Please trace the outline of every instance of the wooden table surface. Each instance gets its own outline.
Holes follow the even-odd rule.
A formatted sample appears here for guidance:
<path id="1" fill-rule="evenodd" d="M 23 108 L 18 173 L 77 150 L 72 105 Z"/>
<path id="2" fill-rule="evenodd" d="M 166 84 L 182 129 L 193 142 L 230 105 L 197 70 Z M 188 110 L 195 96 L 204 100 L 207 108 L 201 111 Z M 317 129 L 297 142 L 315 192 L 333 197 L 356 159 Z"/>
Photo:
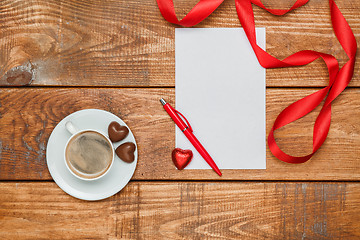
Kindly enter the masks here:
<path id="1" fill-rule="evenodd" d="M 2 0 L 0 4 L 0 113 L 0 239 L 263 239 L 360 239 L 360 72 L 357 61 L 351 86 L 334 102 L 331 127 L 327 140 L 315 156 L 308 162 L 298 165 L 287 164 L 277 160 L 267 149 L 267 170 L 224 170 L 221 178 L 210 170 L 176 170 L 171 160 L 171 152 L 175 144 L 175 126 L 158 101 L 161 96 L 174 104 L 175 66 L 174 31 L 176 27 L 163 19 L 154 0 Z M 91 202 L 79 200 L 64 193 L 53 181 L 46 165 L 46 145 L 51 132 L 58 122 L 72 112 L 88 108 L 98 108 L 112 112 L 124 120 L 132 129 L 138 143 L 139 157 L 137 168 L 131 182 L 119 193 L 103 201 Z M 299 50 L 310 49 L 335 55 L 342 67 L 347 58 L 332 30 L 328 2 L 324 0 L 311 0 L 308 4 L 282 17 L 276 17 L 254 6 L 256 26 L 266 28 L 266 49 L 274 56 L 283 58 Z M 267 133 L 282 109 L 291 103 L 325 86 L 329 82 L 325 64 L 318 60 L 304 67 L 266 70 L 266 105 Z M 287 153 L 298 155 L 311 152 L 313 123 L 319 108 L 314 113 L 276 132 L 277 142 Z M 196 27 L 240 27 L 233 0 L 226 1 L 207 19 Z M 338 6 L 351 27 L 359 44 L 360 34 L 360 1 L 336 0 Z M 176 0 L 176 11 L 181 18 L 196 4 L 197 0 Z M 288 8 L 295 0 L 266 0 L 266 7 Z"/>

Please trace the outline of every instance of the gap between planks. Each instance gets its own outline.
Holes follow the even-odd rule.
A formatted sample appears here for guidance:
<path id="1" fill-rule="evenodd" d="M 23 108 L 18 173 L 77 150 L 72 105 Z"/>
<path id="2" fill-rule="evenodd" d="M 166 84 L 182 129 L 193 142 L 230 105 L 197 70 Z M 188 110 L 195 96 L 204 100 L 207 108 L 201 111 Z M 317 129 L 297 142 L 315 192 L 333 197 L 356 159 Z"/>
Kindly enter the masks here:
<path id="1" fill-rule="evenodd" d="M 36 86 L 30 85 L 28 86 L 0 86 L 0 89 L 26 89 L 24 88 L 33 89 L 52 89 L 56 88 L 63 89 L 72 89 L 70 88 L 77 89 L 128 89 L 132 88 L 137 89 L 175 89 L 175 86 L 85 86 L 87 85 L 81 86 L 70 86 L 52 85 Z M 320 89 L 321 89 L 327 86 L 318 86 L 320 87 L 312 86 L 285 86 L 287 87 L 279 86 L 266 86 L 266 89 L 300 89 L 298 90 L 305 89 L 313 90 Z M 360 86 L 347 86 L 344 91 L 346 91 L 346 89 L 359 89 L 360 87 Z"/>
<path id="2" fill-rule="evenodd" d="M 172 183 L 176 182 L 181 183 L 215 183 L 213 182 L 222 183 L 326 183 L 360 183 L 360 180 L 345 180 L 347 181 L 341 180 L 230 180 L 232 179 L 219 180 L 213 179 L 215 180 L 194 180 L 188 179 L 182 180 L 170 179 L 166 180 L 154 179 L 136 179 L 134 180 L 130 180 L 130 182 L 128 183 L 135 182 L 133 183 L 139 182 L 139 183 L 143 182 L 145 183 L 149 182 L 164 183 Z M 41 180 L 11 179 L 7 180 L 0 180 L 0 183 L 11 183 L 22 182 L 27 183 L 48 182 L 54 182 L 54 180 L 49 179 Z"/>

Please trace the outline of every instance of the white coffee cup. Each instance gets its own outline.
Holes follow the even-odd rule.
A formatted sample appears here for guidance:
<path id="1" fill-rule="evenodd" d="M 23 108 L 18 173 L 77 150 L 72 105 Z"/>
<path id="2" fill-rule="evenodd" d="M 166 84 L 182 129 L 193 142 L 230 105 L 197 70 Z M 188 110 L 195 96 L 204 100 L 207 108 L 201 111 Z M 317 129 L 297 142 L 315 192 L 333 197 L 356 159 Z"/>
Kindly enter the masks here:
<path id="1" fill-rule="evenodd" d="M 100 131 L 92 129 L 87 129 L 79 131 L 76 128 L 69 120 L 65 125 L 68 132 L 72 134 L 65 146 L 64 153 L 64 160 L 66 166 L 72 175 L 82 180 L 89 181 L 97 180 L 106 175 L 110 170 L 113 164 L 115 157 L 115 152 L 112 143 L 108 137 Z M 97 170 L 100 171 L 93 172 Z"/>

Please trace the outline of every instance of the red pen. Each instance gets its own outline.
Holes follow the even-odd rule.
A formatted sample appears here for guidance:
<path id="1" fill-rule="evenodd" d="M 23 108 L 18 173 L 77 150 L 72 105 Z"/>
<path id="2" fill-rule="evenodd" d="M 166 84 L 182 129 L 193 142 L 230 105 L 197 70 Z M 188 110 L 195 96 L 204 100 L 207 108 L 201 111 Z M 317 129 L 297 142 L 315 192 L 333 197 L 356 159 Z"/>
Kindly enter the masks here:
<path id="1" fill-rule="evenodd" d="M 168 103 L 162 98 L 161 97 L 160 101 L 166 111 L 170 116 L 179 128 L 184 134 L 199 153 L 215 172 L 220 176 L 222 175 L 222 174 L 217 166 L 209 154 L 201 144 L 198 140 L 193 133 L 193 131 L 189 123 L 186 119 L 180 112 L 175 109 Z M 186 125 L 185 123 L 181 118 L 182 117 L 186 121 Z"/>

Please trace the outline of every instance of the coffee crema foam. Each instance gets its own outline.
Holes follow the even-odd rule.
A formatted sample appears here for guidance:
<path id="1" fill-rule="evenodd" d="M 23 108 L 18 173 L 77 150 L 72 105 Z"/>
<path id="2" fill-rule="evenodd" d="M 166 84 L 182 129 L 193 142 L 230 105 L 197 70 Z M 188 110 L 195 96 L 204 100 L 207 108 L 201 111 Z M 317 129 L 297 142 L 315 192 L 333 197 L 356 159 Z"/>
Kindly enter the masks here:
<path id="1" fill-rule="evenodd" d="M 106 172 L 111 165 L 112 159 L 113 157 L 112 146 L 105 137 L 98 133 L 93 131 L 88 131 L 77 134 L 79 135 L 72 138 L 67 147 L 66 152 L 66 160 L 69 167 L 75 174 L 81 177 L 90 179 L 95 178 L 101 175 Z"/>

